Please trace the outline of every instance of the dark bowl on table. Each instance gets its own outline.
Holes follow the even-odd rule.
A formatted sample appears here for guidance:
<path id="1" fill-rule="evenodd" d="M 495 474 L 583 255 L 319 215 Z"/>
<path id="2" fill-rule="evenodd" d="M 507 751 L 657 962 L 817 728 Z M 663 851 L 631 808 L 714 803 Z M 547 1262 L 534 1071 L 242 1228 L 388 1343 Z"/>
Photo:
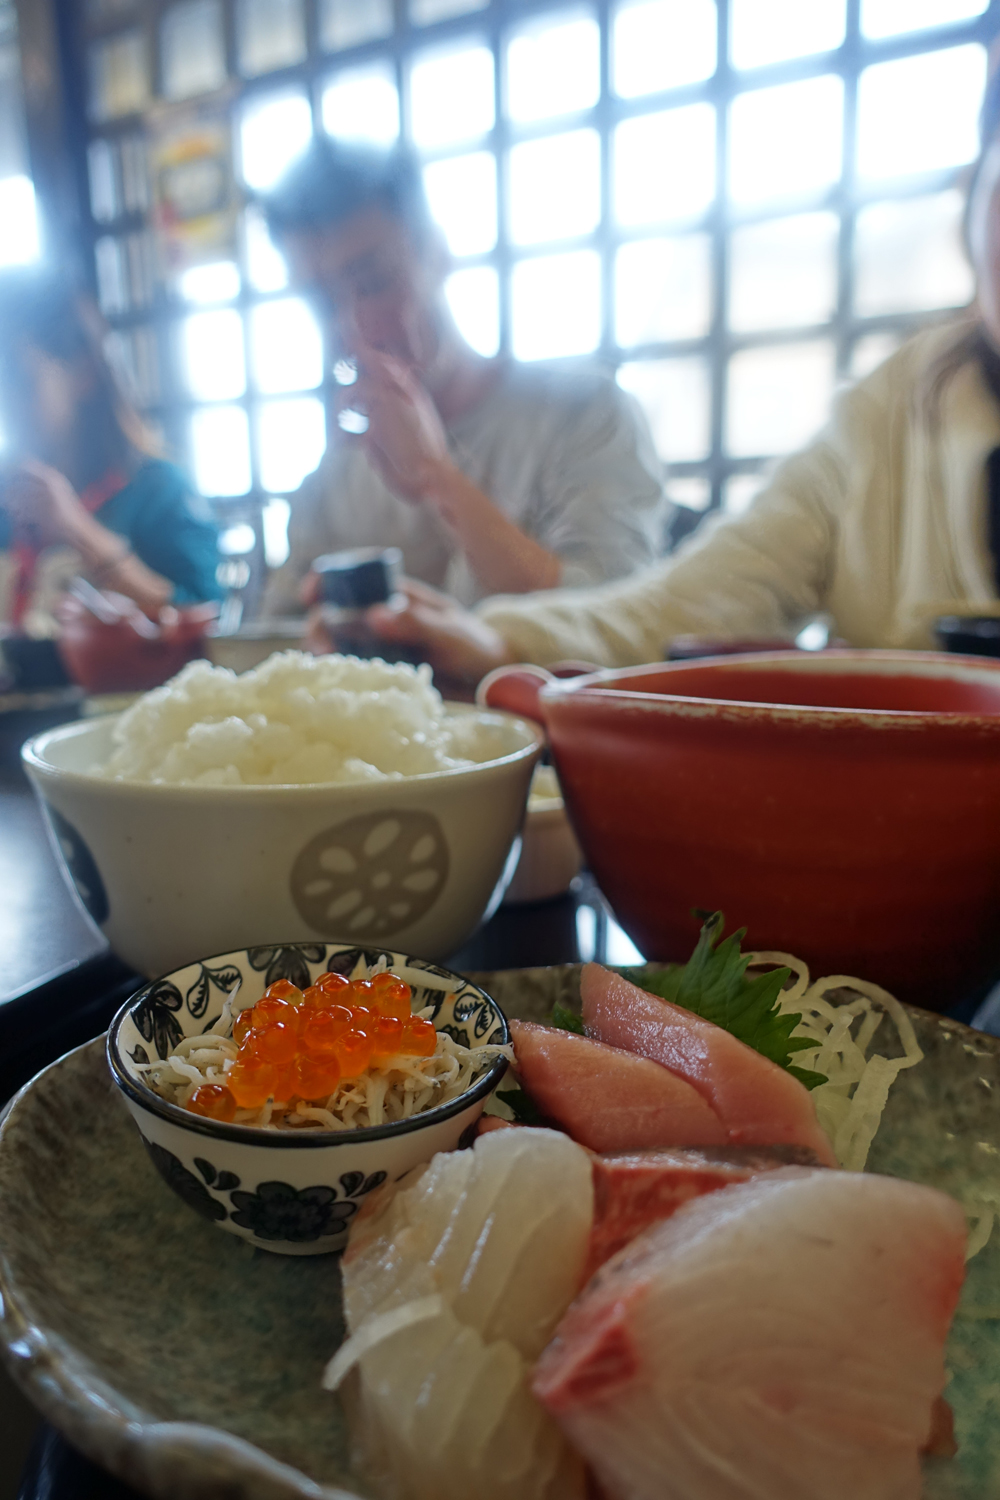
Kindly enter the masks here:
<path id="1" fill-rule="evenodd" d="M 747 926 L 749 947 L 796 953 L 817 973 L 846 973 L 876 981 L 908 1001 L 942 1011 L 971 995 L 1000 969 L 1000 664 L 930 653 L 834 651 L 772 654 L 645 666 L 558 681 L 534 667 L 502 668 L 480 686 L 485 703 L 536 716 L 546 728 L 572 823 L 591 869 L 628 934 L 649 959 L 682 961 L 690 954 L 700 926 L 691 909 L 724 910 L 730 926 Z"/>

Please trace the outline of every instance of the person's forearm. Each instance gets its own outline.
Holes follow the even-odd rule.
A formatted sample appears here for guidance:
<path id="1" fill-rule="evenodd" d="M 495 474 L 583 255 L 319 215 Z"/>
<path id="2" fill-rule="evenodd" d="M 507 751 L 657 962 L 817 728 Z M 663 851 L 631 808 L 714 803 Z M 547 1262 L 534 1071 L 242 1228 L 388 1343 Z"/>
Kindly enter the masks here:
<path id="1" fill-rule="evenodd" d="M 529 537 L 508 519 L 493 502 L 456 468 L 449 464 L 436 468 L 426 487 L 425 501 L 434 507 L 456 539 L 483 591 L 488 594 L 525 593 L 556 588 L 561 580 L 562 562 L 557 556 Z"/>
<path id="2" fill-rule="evenodd" d="M 79 553 L 86 569 L 95 584 L 125 595 L 135 601 L 145 613 L 155 618 L 163 606 L 169 603 L 174 588 L 170 581 L 150 569 L 136 557 L 126 539 L 104 527 L 92 517 L 86 517 L 87 525 L 81 524 L 72 538 L 72 544 Z"/>

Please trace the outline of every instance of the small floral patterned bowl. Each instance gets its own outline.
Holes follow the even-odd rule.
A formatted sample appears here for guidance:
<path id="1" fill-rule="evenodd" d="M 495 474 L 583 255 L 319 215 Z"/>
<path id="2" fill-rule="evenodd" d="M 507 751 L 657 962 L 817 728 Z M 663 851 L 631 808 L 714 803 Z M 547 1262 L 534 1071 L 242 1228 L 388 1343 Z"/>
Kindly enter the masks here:
<path id="1" fill-rule="evenodd" d="M 225 1123 L 198 1116 L 159 1097 L 145 1081 L 139 1065 L 166 1057 L 183 1036 L 205 1033 L 219 1016 L 227 995 L 240 982 L 240 1005 L 259 999 L 268 985 L 283 977 L 304 988 L 326 970 L 350 975 L 361 957 L 371 966 L 381 958 L 412 987 L 415 1011 L 432 1006 L 434 1025 L 470 1048 L 510 1043 L 506 1017 L 488 995 L 456 973 L 399 952 L 320 942 L 243 949 L 198 961 L 148 983 L 125 1003 L 110 1027 L 107 1043 L 108 1063 L 154 1165 L 171 1188 L 201 1217 L 263 1249 L 291 1255 L 315 1255 L 342 1249 L 349 1224 L 366 1194 L 441 1151 L 458 1148 L 471 1140 L 484 1105 L 508 1068 L 504 1057 L 494 1058 L 463 1094 L 447 1103 L 402 1121 L 350 1131 L 278 1131 Z"/>

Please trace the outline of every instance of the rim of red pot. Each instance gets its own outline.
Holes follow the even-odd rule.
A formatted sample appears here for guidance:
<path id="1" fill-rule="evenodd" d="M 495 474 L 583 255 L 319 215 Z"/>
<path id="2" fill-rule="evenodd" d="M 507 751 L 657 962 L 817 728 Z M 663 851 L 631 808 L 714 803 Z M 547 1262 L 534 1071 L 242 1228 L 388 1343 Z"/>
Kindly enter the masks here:
<path id="1" fill-rule="evenodd" d="M 833 649 L 815 653 L 781 651 L 699 658 L 678 662 L 657 662 L 624 668 L 606 669 L 570 678 L 553 678 L 540 688 L 539 702 L 546 707 L 580 696 L 608 708 L 619 706 L 694 717 L 705 715 L 790 721 L 847 726 L 850 722 L 875 727 L 966 729 L 972 726 L 1000 736 L 1000 659 L 929 651 Z M 786 703 L 678 692 L 629 690 L 628 684 L 668 673 L 680 685 L 687 674 L 716 670 L 752 674 L 760 669 L 813 676 L 820 674 L 845 675 L 844 668 L 853 668 L 862 675 L 936 678 L 993 687 L 998 695 L 996 713 L 943 709 L 907 709 Z"/>

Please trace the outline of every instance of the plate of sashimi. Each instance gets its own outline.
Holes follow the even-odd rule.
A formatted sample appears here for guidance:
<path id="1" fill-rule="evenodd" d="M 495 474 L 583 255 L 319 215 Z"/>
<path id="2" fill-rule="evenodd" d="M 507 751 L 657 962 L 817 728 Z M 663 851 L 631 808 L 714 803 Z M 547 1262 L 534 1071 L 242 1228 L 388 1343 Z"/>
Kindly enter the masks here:
<path id="1" fill-rule="evenodd" d="M 464 1149 L 439 1154 L 364 1198 L 342 1256 L 291 1259 L 268 1254 L 196 1220 L 154 1176 L 105 1072 L 99 1042 L 72 1053 L 21 1096 L 37 1113 L 32 1171 L 0 1149 L 0 1204 L 35 1205 L 44 1254 L 0 1233 L 0 1343 L 35 1400 L 78 1446 L 149 1495 L 294 1500 L 963 1500 L 1000 1494 L 1000 1041 L 904 1004 L 861 976 L 814 976 L 786 953 L 745 953 L 718 913 L 708 918 L 688 964 L 613 970 L 594 964 L 474 975 L 509 1018 L 515 1059 Z"/>

